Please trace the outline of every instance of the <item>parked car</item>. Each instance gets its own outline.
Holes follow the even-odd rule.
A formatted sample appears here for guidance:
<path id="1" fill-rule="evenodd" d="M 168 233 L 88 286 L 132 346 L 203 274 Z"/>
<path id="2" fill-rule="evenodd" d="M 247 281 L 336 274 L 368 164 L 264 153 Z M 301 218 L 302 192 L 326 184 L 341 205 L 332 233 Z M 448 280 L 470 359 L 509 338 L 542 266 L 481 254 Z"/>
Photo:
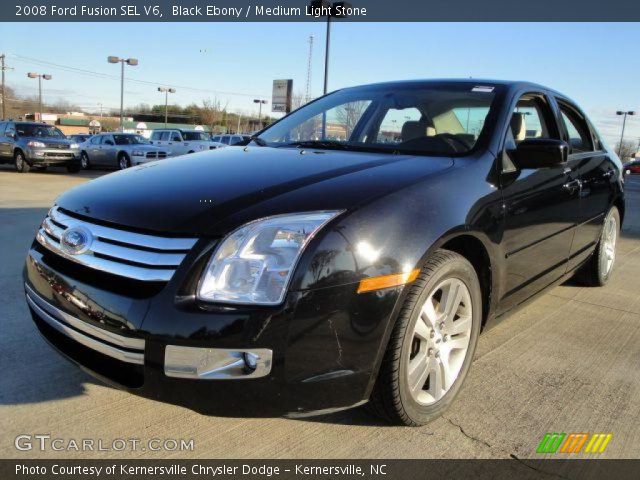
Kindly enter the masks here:
<path id="1" fill-rule="evenodd" d="M 624 164 L 624 171 L 629 173 L 630 174 L 640 174 L 640 159 L 638 160 L 633 160 L 629 162 Z"/>
<path id="2" fill-rule="evenodd" d="M 252 138 L 248 135 L 234 134 L 223 134 L 219 135 L 211 135 L 211 141 L 218 142 L 224 145 L 236 146 L 240 145 L 244 145 L 249 142 Z"/>
<path id="3" fill-rule="evenodd" d="M 161 162 L 152 167 L 109 176 L 76 187 L 60 196 L 43 222 L 26 260 L 24 283 L 34 322 L 49 342 L 83 368 L 134 392 L 210 413 L 307 416 L 368 403 L 372 411 L 395 423 L 421 426 L 442 413 L 456 397 L 469 370 L 480 332 L 494 325 L 538 294 L 575 275 L 588 285 L 604 285 L 610 280 L 615 262 L 617 241 L 625 210 L 621 161 L 603 142 L 584 112 L 567 96 L 534 83 L 469 80 L 395 82 L 343 89 L 311 102 L 266 128 L 246 147 Z M 63 285 L 68 296 L 82 298 L 89 307 L 81 308 L 51 290 L 53 284 Z M 323 140 L 323 129 L 335 136 L 344 140 Z M 98 322 L 90 311 L 105 312 Z"/>
<path id="4" fill-rule="evenodd" d="M 80 155 L 77 143 L 70 142 L 61 131 L 54 126 L 45 123 L 14 121 L 0 121 L 0 163 L 13 163 L 17 171 L 23 173 L 29 172 L 32 167 L 41 170 L 45 170 L 50 166 L 61 166 L 66 167 L 68 171 L 74 173 L 80 171 Z"/>
<path id="5" fill-rule="evenodd" d="M 105 133 L 92 136 L 88 141 L 81 145 L 81 160 L 82 168 L 100 167 L 115 168 L 123 170 L 131 166 L 140 165 L 152 161 L 166 159 L 170 152 L 164 149 L 151 145 L 149 141 L 140 135 L 125 133 Z"/>
<path id="6" fill-rule="evenodd" d="M 209 150 L 214 150 L 225 145 L 211 141 L 208 133 L 202 131 L 178 129 L 155 129 L 150 138 L 152 144 L 170 150 L 173 156 L 176 156 Z"/>
<path id="7" fill-rule="evenodd" d="M 73 135 L 68 135 L 67 138 L 73 142 L 78 144 L 83 143 L 90 139 L 93 135 L 91 134 L 71 134 Z"/>

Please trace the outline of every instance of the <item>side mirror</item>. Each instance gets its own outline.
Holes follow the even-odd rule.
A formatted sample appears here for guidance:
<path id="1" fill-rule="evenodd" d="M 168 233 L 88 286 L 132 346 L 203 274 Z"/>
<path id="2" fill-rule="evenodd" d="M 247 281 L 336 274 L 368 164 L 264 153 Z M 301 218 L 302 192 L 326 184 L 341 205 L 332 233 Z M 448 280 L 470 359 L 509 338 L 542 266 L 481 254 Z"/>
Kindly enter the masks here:
<path id="1" fill-rule="evenodd" d="M 533 169 L 557 166 L 567 161 L 569 148 L 568 144 L 562 140 L 552 139 L 530 138 L 520 142 L 516 148 L 514 158 L 516 166 L 521 169 Z"/>

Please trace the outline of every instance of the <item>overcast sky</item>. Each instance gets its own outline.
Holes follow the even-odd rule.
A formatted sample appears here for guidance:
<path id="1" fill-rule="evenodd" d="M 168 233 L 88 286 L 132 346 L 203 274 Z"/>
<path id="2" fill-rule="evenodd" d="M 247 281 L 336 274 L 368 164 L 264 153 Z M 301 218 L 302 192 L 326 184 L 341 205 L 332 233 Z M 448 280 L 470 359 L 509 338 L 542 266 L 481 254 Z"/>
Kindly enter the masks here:
<path id="1" fill-rule="evenodd" d="M 23 95 L 37 94 L 37 81 L 25 78 L 28 71 L 53 74 L 53 80 L 45 83 L 46 100 L 62 98 L 85 109 L 96 110 L 99 102 L 106 108 L 119 108 L 119 66 L 106 63 L 107 55 L 139 58 L 140 66 L 127 68 L 126 75 L 133 79 L 151 83 L 127 82 L 125 88 L 125 105 L 162 103 L 164 98 L 157 90 L 156 82 L 175 86 L 177 90 L 170 103 L 186 104 L 216 97 L 232 110 L 248 112 L 254 111 L 253 98 L 261 96 L 270 100 L 272 79 L 294 78 L 294 91 L 305 92 L 309 35 L 314 35 L 312 71 L 312 96 L 322 94 L 325 27 L 323 23 L 147 23 L 91 24 L 51 23 L 25 24 L 0 24 L 0 52 L 7 53 L 7 64 L 16 70 L 7 72 L 7 83 Z M 535 81 L 556 89 L 575 99 L 588 113 L 610 144 L 619 140 L 621 118 L 615 115 L 616 109 L 640 110 L 639 64 L 636 60 L 639 24 L 558 24 L 420 23 L 410 24 L 337 22 L 333 25 L 329 89 L 398 79 L 468 77 Z M 625 137 L 632 141 L 640 139 L 640 120 L 639 116 L 629 120 Z M 82 73 L 66 67 L 87 70 Z"/>

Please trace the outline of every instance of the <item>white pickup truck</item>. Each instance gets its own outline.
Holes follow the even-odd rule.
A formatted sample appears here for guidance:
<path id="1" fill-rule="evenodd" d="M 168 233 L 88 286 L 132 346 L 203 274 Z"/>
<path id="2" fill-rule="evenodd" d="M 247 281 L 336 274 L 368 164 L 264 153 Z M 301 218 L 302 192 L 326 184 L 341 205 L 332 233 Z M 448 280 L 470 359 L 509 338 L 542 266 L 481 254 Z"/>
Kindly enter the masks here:
<path id="1" fill-rule="evenodd" d="M 150 139 L 152 144 L 166 149 L 171 152 L 171 156 L 173 157 L 196 152 L 217 149 L 225 146 L 224 144 L 211 141 L 209 134 L 203 131 L 195 130 L 171 129 L 157 129 L 152 132 Z"/>

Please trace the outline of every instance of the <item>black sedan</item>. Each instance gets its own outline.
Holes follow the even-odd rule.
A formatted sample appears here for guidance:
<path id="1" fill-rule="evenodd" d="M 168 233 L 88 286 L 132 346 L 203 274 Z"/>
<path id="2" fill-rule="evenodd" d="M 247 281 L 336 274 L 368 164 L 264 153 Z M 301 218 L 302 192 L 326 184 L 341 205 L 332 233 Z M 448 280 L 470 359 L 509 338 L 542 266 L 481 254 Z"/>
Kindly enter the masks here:
<path id="1" fill-rule="evenodd" d="M 437 416 L 453 401 L 468 373 L 479 335 L 536 295 L 576 274 L 587 285 L 604 285 L 612 274 L 618 237 L 625 210 L 621 162 L 603 143 L 591 122 L 574 102 L 558 92 L 531 83 L 462 80 L 398 82 L 343 89 L 321 98 L 288 115 L 257 135 L 244 147 L 143 165 L 78 186 L 59 197 L 44 221 L 29 252 L 24 273 L 26 296 L 33 318 L 43 336 L 64 355 L 102 379 L 139 394 L 188 406 L 208 414 L 305 416 L 367 404 L 374 412 L 395 423 L 420 426 Z"/>

